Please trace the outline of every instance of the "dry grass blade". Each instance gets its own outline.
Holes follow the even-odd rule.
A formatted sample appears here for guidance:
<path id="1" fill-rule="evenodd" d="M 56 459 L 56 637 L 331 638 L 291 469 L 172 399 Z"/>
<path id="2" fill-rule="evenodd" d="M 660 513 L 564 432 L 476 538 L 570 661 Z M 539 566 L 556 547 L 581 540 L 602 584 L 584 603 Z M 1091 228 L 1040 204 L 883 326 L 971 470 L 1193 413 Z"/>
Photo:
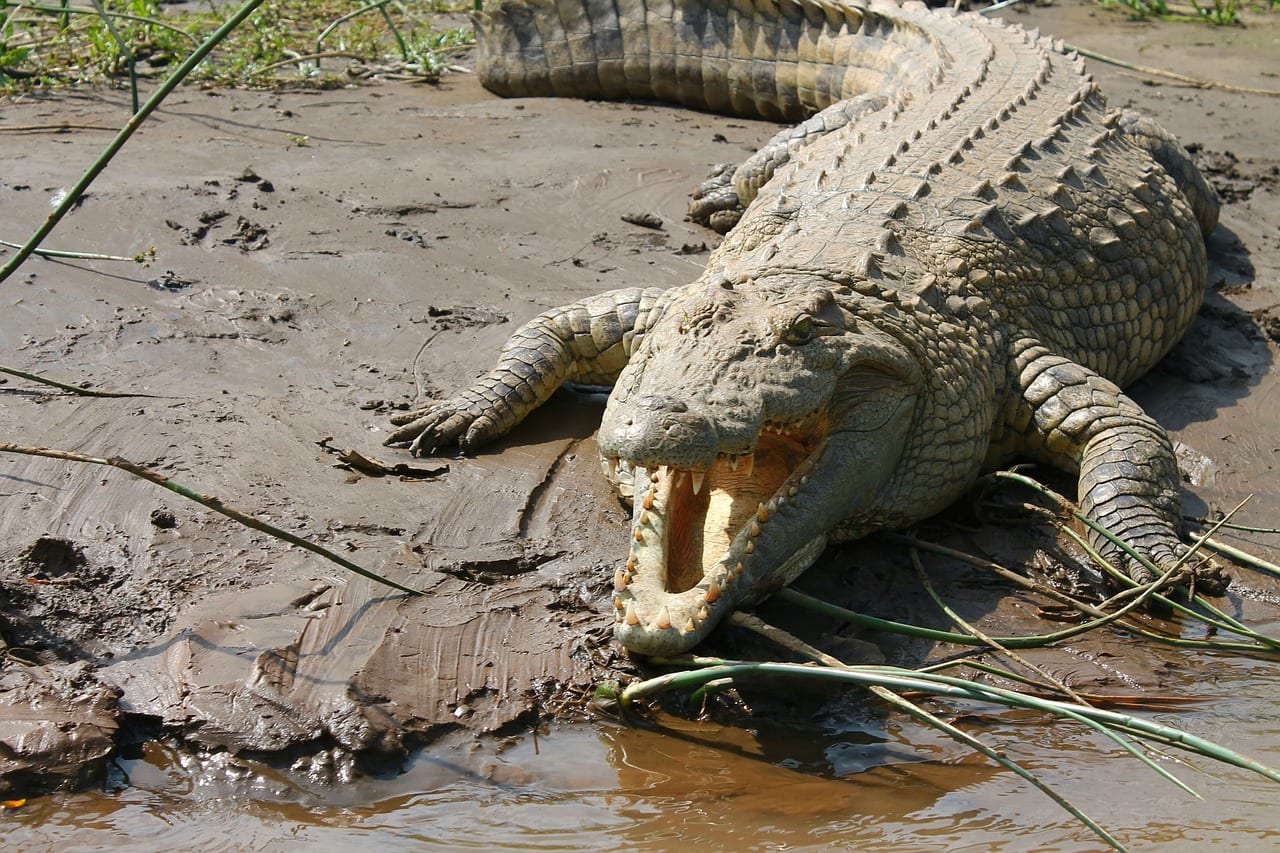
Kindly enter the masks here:
<path id="1" fill-rule="evenodd" d="M 13 368 L 0 366 L 0 373 L 8 374 L 22 379 L 62 390 L 75 395 L 108 398 L 126 398 L 141 397 L 156 398 L 155 395 L 133 392 L 121 392 L 99 391 L 71 385 Z"/>

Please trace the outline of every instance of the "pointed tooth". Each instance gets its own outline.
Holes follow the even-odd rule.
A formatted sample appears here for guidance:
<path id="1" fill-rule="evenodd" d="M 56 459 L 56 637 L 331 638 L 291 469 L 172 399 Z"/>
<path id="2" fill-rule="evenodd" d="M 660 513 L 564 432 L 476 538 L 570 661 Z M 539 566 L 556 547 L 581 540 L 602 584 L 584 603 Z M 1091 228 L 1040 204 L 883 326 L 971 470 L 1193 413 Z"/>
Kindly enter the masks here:
<path id="1" fill-rule="evenodd" d="M 625 569 L 620 568 L 615 571 L 614 584 L 614 590 L 619 593 L 623 592 L 626 588 L 628 581 L 627 573 Z"/>
<path id="2" fill-rule="evenodd" d="M 696 628 L 692 617 L 690 617 L 685 624 L 682 630 L 682 632 L 686 634 L 693 633 Z"/>
<path id="3" fill-rule="evenodd" d="M 620 459 L 617 457 L 608 457 L 608 463 L 610 467 L 611 472 L 616 473 L 619 469 L 620 463 Z"/>
<path id="4" fill-rule="evenodd" d="M 749 539 L 745 547 L 745 552 L 748 554 L 753 554 L 755 551 L 755 544 L 753 539 Z"/>
<path id="5" fill-rule="evenodd" d="M 709 611 L 705 606 L 701 606 L 697 612 L 697 617 L 699 621 L 705 621 L 709 616 Z"/>
<path id="6" fill-rule="evenodd" d="M 673 490 L 680 489 L 683 485 L 685 480 L 686 474 L 685 470 L 677 469 L 674 475 Z"/>
<path id="7" fill-rule="evenodd" d="M 636 610 L 634 601 L 627 601 L 624 620 L 628 626 L 633 626 L 639 624 L 639 618 Z"/>
<path id="8" fill-rule="evenodd" d="M 669 466 L 665 465 L 660 465 L 657 469 L 659 479 L 665 479 L 670 476 L 670 471 Z"/>
<path id="9" fill-rule="evenodd" d="M 637 528 L 634 533 L 634 538 L 636 542 L 640 543 L 644 543 L 645 540 L 643 531 Z"/>
<path id="10" fill-rule="evenodd" d="M 798 490 L 794 485 L 788 489 L 788 497 L 795 498 L 798 494 Z"/>
<path id="11" fill-rule="evenodd" d="M 646 510 L 642 509 L 638 517 L 638 524 L 647 526 L 650 522 L 650 518 L 648 513 Z"/>
<path id="12" fill-rule="evenodd" d="M 743 458 L 743 472 L 744 476 L 750 476 L 754 469 L 755 456 L 753 452 L 749 454 L 745 454 Z"/>
<path id="13" fill-rule="evenodd" d="M 700 493 L 703 485 L 706 472 L 694 470 L 690 472 L 693 493 L 696 495 Z"/>
<path id="14" fill-rule="evenodd" d="M 654 503 L 654 491 L 651 487 L 645 494 L 642 500 L 642 507 L 646 510 L 652 510 Z"/>
<path id="15" fill-rule="evenodd" d="M 663 630 L 667 629 L 671 627 L 671 622 L 668 610 L 666 606 L 663 606 L 659 609 L 655 623 L 656 627 Z"/>
<path id="16" fill-rule="evenodd" d="M 759 523 L 762 524 L 767 523 L 769 519 L 769 511 L 764 504 L 760 504 L 758 507 L 756 516 Z"/>
<path id="17" fill-rule="evenodd" d="M 756 521 L 752 521 L 750 527 L 749 535 L 754 538 L 754 537 L 758 537 L 761 533 L 761 529 L 760 524 Z"/>
<path id="18" fill-rule="evenodd" d="M 742 575 L 744 571 L 744 565 L 740 562 L 736 564 L 734 570 L 734 574 L 738 576 Z"/>
<path id="19" fill-rule="evenodd" d="M 740 457 L 738 455 L 734 455 L 729 457 L 728 463 L 730 470 L 735 472 L 738 470 Z"/>
<path id="20" fill-rule="evenodd" d="M 705 596 L 705 600 L 708 604 L 713 603 L 717 600 L 720 594 L 721 590 L 720 584 L 714 578 L 709 582 Z"/>
<path id="21" fill-rule="evenodd" d="M 615 609 L 620 612 L 625 609 L 621 599 L 615 596 L 613 599 L 613 605 Z M 621 618 L 621 615 L 618 616 Z"/>

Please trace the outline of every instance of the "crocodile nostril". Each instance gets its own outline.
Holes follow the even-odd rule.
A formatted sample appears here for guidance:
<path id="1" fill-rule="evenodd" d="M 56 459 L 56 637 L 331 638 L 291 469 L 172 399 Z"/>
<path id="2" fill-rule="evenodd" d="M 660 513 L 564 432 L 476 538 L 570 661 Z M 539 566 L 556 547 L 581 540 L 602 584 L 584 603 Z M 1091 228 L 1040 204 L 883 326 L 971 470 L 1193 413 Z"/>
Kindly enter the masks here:
<path id="1" fill-rule="evenodd" d="M 663 395 L 647 395 L 636 401 L 637 405 L 651 410 L 678 413 L 684 413 L 688 411 L 688 407 L 686 403 L 675 398 Z"/>

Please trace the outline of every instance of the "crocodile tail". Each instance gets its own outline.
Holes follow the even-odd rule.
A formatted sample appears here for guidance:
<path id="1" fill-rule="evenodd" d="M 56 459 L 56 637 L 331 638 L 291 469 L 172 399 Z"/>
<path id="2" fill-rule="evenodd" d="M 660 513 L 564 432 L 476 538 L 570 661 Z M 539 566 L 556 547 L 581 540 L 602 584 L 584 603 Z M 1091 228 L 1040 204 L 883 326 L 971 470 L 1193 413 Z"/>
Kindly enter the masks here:
<path id="1" fill-rule="evenodd" d="M 656 100 L 732 115 L 796 122 L 836 102 L 861 93 L 894 91 L 910 79 L 937 77 L 949 59 L 930 35 L 905 20 L 895 5 L 892 15 L 881 15 L 875 8 L 830 0 L 501 0 L 473 16 L 478 40 L 477 69 L 482 85 L 501 96 Z"/>

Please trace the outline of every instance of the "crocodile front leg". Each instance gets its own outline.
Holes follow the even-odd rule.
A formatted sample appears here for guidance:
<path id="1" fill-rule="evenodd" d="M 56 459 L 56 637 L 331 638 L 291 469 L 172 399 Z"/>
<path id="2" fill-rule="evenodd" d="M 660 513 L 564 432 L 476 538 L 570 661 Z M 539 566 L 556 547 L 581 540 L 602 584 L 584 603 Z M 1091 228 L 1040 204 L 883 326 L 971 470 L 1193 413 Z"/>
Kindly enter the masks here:
<path id="1" fill-rule="evenodd" d="M 708 177 L 694 192 L 688 210 L 690 219 L 723 234 L 728 232 L 740 219 L 763 185 L 771 179 L 777 170 L 795 158 L 803 148 L 826 136 L 885 108 L 889 102 L 886 97 L 876 94 L 863 94 L 835 103 L 795 126 L 781 130 L 758 151 L 738 167 L 730 163 L 716 165 Z"/>
<path id="2" fill-rule="evenodd" d="M 664 291 L 659 288 L 627 288 L 600 294 L 541 314 L 518 329 L 501 350 L 498 364 L 477 382 L 448 400 L 438 401 L 392 418 L 392 424 L 399 427 L 384 444 L 410 443 L 412 453 L 427 454 L 453 443 L 465 452 L 506 434 L 566 382 L 599 385 L 612 385 L 647 328 L 656 317 L 655 307 Z"/>
<path id="3" fill-rule="evenodd" d="M 1022 432 L 1016 450 L 1079 474 L 1079 500 L 1082 511 L 1164 572 L 1173 567 L 1189 551 L 1177 536 L 1181 525 L 1180 478 L 1172 444 L 1164 430 L 1113 383 L 1085 367 L 1053 353 L 1041 345 L 1029 345 L 1016 358 L 1014 375 L 1020 394 L 1011 407 L 1009 435 Z M 1194 557 L 1173 577 L 1178 583 L 1193 580 L 1200 591 L 1219 595 L 1229 583 L 1218 565 L 1210 559 Z M 1091 545 L 1111 564 L 1139 583 L 1155 580 L 1150 571 L 1101 533 L 1090 531 Z"/>

